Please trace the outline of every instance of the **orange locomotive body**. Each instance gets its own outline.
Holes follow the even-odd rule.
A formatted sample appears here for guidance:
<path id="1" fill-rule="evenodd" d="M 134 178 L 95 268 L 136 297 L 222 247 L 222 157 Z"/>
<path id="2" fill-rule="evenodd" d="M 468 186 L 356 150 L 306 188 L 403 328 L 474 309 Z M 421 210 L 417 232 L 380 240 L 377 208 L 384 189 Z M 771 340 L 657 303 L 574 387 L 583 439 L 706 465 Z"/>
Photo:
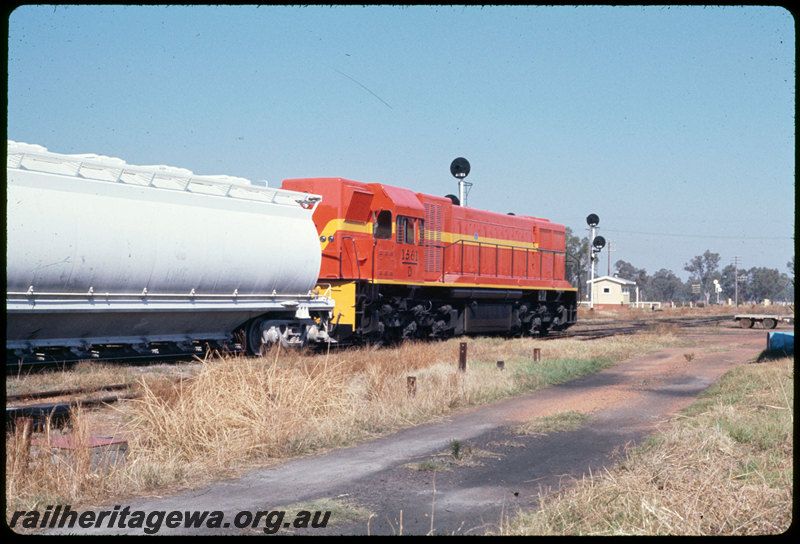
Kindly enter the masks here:
<path id="1" fill-rule="evenodd" d="M 465 334 L 543 334 L 571 326 L 576 320 L 576 290 L 565 279 L 565 228 L 546 219 L 502 214 L 459 206 L 448 198 L 434 196 L 377 183 L 365 183 L 339 178 L 286 179 L 281 187 L 323 196 L 312 217 L 319 233 L 322 259 L 318 283 L 330 286 L 336 305 L 334 312 L 335 334 L 340 340 L 380 343 L 409 338 L 442 338 Z"/>

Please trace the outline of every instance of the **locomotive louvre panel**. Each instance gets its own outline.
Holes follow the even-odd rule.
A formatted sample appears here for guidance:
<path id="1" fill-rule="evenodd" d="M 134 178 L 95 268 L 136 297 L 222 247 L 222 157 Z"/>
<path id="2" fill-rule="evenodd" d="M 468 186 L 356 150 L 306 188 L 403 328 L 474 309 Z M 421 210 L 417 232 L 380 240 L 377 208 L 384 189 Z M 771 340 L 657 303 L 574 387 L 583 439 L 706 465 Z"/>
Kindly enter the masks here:
<path id="1" fill-rule="evenodd" d="M 554 266 L 553 279 L 563 279 L 565 276 L 565 255 L 560 253 L 559 253 L 554 256 Z"/>
<path id="2" fill-rule="evenodd" d="M 553 230 L 546 228 L 539 228 L 539 248 L 544 250 L 538 252 L 538 273 L 537 277 L 540 279 L 553 279 L 554 254 L 550 251 L 553 246 Z"/>
<path id="3" fill-rule="evenodd" d="M 565 279 L 565 254 L 561 253 L 561 251 L 565 249 L 565 232 L 561 231 L 554 231 L 554 244 L 553 248 L 559 252 L 556 256 L 555 254 L 553 278 L 556 279 Z"/>
<path id="4" fill-rule="evenodd" d="M 425 219 L 426 229 L 424 233 L 425 239 L 425 247 L 424 251 L 425 267 L 425 272 L 441 272 L 442 268 L 442 252 L 441 248 L 442 228 L 442 207 L 438 204 L 425 203 Z"/>
<path id="5" fill-rule="evenodd" d="M 553 231 L 553 249 L 561 249 L 565 247 L 565 233 L 562 231 Z"/>
<path id="6" fill-rule="evenodd" d="M 513 253 L 513 247 L 506 247 L 498 249 L 498 275 L 511 277 L 513 274 L 513 263 L 512 259 Z"/>
<path id="7" fill-rule="evenodd" d="M 550 229 L 540 228 L 540 247 L 547 249 L 551 249 L 553 246 L 553 231 Z"/>
<path id="8" fill-rule="evenodd" d="M 513 249 L 511 255 L 512 276 L 524 278 L 527 272 L 526 265 L 526 261 L 528 258 L 529 251 L 526 249 L 519 250 Z"/>
<path id="9" fill-rule="evenodd" d="M 542 260 L 540 271 L 541 275 L 541 279 L 553 279 L 554 255 L 552 252 L 544 251 L 540 253 L 542 257 L 541 262 Z"/>

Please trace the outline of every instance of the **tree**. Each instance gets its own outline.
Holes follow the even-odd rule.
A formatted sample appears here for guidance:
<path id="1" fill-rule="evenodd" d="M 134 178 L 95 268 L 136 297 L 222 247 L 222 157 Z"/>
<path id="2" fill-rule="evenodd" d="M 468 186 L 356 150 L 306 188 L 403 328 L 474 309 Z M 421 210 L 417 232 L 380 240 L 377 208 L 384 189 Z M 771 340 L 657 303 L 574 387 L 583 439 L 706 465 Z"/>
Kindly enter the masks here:
<path id="1" fill-rule="evenodd" d="M 648 283 L 648 298 L 653 301 L 672 302 L 682 299 L 684 286 L 680 279 L 671 270 L 661 269 L 653 274 Z"/>
<path id="2" fill-rule="evenodd" d="M 722 271 L 720 275 L 720 284 L 722 288 L 722 296 L 723 296 L 732 300 L 736 297 L 736 274 L 737 268 L 732 264 L 728 264 Z M 743 271 L 739 271 L 740 275 L 741 275 Z M 740 283 L 740 289 L 742 286 Z"/>
<path id="3" fill-rule="evenodd" d="M 745 283 L 744 296 L 746 300 L 756 303 L 761 303 L 764 299 L 777 300 L 787 300 L 793 297 L 793 291 L 789 277 L 785 274 L 780 273 L 777 269 L 773 269 L 762 267 L 753 267 L 747 271 L 747 279 Z"/>
<path id="4" fill-rule="evenodd" d="M 720 258 L 719 254 L 710 252 L 710 250 L 706 250 L 704 254 L 695 257 L 685 265 L 684 270 L 690 273 L 690 279 L 695 283 L 699 283 L 701 291 L 707 305 L 713 288 L 713 279 L 720 279 L 717 271 Z"/>
<path id="5" fill-rule="evenodd" d="M 588 237 L 581 238 L 574 235 L 570 228 L 566 226 L 565 231 L 566 252 L 567 254 L 565 268 L 566 279 L 569 283 L 578 288 L 579 295 L 585 291 L 588 278 L 588 262 L 589 242 Z"/>

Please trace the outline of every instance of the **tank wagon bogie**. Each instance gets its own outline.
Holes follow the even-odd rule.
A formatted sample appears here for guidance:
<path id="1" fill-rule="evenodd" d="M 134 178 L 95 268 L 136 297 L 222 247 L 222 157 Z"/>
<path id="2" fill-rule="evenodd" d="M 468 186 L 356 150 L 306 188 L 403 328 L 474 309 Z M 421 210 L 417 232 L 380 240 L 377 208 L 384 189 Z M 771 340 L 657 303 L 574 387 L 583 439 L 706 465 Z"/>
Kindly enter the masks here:
<path id="1" fill-rule="evenodd" d="M 322 202 L 314 212 L 322 258 L 319 281 L 330 284 L 335 301 L 334 324 L 337 338 L 371 342 L 388 342 L 409 338 L 443 338 L 465 334 L 542 334 L 567 328 L 575 322 L 577 309 L 576 290 L 564 279 L 565 257 L 565 227 L 537 217 L 507 215 L 458 206 L 448 198 L 432 196 L 382 184 L 364 183 L 340 178 L 285 179 L 283 188 L 322 195 Z"/>
<path id="2" fill-rule="evenodd" d="M 194 351 L 204 343 L 240 343 L 257 352 L 264 343 L 281 342 L 287 345 L 326 340 L 333 301 L 316 287 L 321 259 L 312 214 L 321 197 L 253 184 L 246 180 L 224 176 L 197 176 L 187 170 L 161 166 L 132 166 L 119 159 L 89 155 L 59 155 L 37 146 L 8 141 L 7 174 L 7 350 L 20 359 L 45 350 L 64 349 L 77 357 L 93 355 L 99 346 L 118 346 L 143 354 L 167 344 Z"/>

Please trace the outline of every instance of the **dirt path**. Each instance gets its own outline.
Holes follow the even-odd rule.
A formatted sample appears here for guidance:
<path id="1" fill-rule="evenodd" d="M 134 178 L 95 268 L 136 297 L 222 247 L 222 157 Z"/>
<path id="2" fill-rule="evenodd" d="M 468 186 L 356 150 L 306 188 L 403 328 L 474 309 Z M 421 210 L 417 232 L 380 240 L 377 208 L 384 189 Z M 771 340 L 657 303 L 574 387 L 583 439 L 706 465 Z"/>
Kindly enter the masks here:
<path id="1" fill-rule="evenodd" d="M 600 373 L 520 397 L 460 412 L 443 421 L 407 429 L 364 444 L 252 472 L 241 478 L 170 497 L 139 500 L 126 504 L 133 511 L 224 511 L 228 529 L 169 529 L 162 525 L 158 534 L 263 534 L 264 522 L 258 528 L 234 529 L 233 519 L 239 511 L 275 510 L 295 503 L 327 498 L 347 501 L 375 513 L 372 518 L 338 523 L 332 517 L 326 529 L 281 529 L 287 533 L 332 534 L 485 534 L 496 530 L 500 521 L 518 508 L 533 509 L 541 492 L 551 491 L 613 462 L 613 454 L 649 435 L 731 368 L 752 361 L 765 347 L 765 332 L 757 330 L 743 331 L 724 329 L 697 339 L 702 343 L 692 348 L 670 348 L 623 363 Z M 511 428 L 528 419 L 574 410 L 592 416 L 581 429 L 540 436 L 517 435 Z M 409 463 L 446 458 L 450 453 L 449 443 L 455 439 L 476 454 L 468 462 L 445 471 L 420 471 L 408 467 Z M 106 529 L 87 531 L 96 533 L 125 532 Z M 128 531 L 142 535 L 142 529 Z"/>

